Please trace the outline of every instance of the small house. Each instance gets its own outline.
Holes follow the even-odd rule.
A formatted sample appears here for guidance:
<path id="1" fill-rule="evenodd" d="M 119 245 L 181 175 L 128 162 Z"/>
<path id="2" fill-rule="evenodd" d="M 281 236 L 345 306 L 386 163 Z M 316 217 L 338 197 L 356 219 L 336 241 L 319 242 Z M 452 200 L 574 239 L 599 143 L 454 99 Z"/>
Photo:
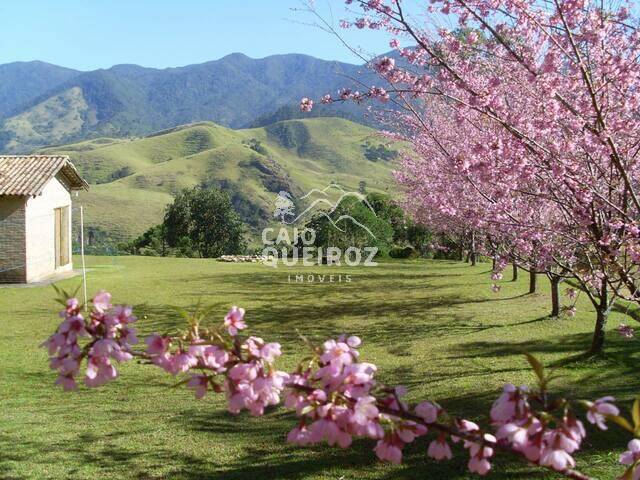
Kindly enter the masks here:
<path id="1" fill-rule="evenodd" d="M 52 155 L 31 155 L 27 156 L 0 156 L 0 283 L 28 283 L 45 279 L 73 269 L 71 254 L 72 250 L 71 233 L 72 206 L 71 192 L 89 188 L 87 182 L 82 179 L 68 156 Z"/>

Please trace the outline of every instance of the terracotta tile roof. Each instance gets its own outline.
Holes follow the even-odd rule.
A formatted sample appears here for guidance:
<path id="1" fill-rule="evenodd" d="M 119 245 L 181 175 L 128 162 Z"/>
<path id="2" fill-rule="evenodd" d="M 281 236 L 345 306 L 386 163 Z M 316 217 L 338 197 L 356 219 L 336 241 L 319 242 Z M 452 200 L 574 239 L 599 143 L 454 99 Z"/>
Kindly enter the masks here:
<path id="1" fill-rule="evenodd" d="M 39 195 L 48 181 L 58 174 L 62 175 L 67 185 L 72 190 L 88 189 L 88 183 L 81 178 L 68 156 L 32 155 L 26 156 L 0 156 L 0 195 L 33 196 Z"/>

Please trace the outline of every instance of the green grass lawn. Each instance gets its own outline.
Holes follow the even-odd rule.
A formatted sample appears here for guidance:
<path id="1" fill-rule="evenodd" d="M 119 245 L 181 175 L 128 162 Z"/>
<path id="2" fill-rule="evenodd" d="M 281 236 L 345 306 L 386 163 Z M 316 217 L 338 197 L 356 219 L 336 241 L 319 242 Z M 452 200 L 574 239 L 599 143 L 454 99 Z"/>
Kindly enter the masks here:
<path id="1" fill-rule="evenodd" d="M 294 330 L 299 329 L 317 341 L 345 332 L 363 337 L 362 358 L 378 364 L 381 381 L 409 386 L 410 400 L 435 399 L 455 414 L 485 414 L 504 383 L 533 383 L 533 377 L 521 352 L 529 351 L 557 367 L 562 375 L 556 386 L 565 393 L 584 398 L 614 393 L 626 405 L 640 389 L 637 341 L 624 341 L 612 331 L 621 322 L 634 322 L 618 312 L 611 314 L 606 357 L 596 361 L 575 361 L 575 357 L 589 346 L 593 315 L 584 297 L 579 303 L 579 313 L 574 319 L 548 319 L 549 302 L 546 281 L 541 281 L 540 294 L 526 295 L 525 274 L 519 282 L 504 281 L 500 294 L 490 292 L 489 263 L 473 267 L 456 262 L 418 261 L 384 263 L 375 268 L 331 268 L 331 274 L 352 274 L 352 283 L 288 284 L 288 274 L 329 273 L 329 267 L 272 269 L 258 264 L 224 264 L 212 260 L 123 257 L 90 257 L 88 280 L 90 291 L 106 288 L 114 294 L 114 301 L 134 304 L 142 334 L 181 325 L 168 306 L 192 307 L 199 301 L 216 306 L 220 319 L 233 303 L 244 307 L 252 333 L 283 344 L 285 354 L 279 365 L 289 371 L 305 353 Z M 120 369 L 122 377 L 100 389 L 65 393 L 52 384 L 56 375 L 48 369 L 45 351 L 37 347 L 58 324 L 52 287 L 39 287 L 0 290 L 0 478 L 245 479 L 451 479 L 472 478 L 465 472 L 466 454 L 457 449 L 455 461 L 439 464 L 426 458 L 424 439 L 407 448 L 403 466 L 389 466 L 376 461 L 370 441 L 359 441 L 348 451 L 320 446 L 301 448 L 285 444 L 286 432 L 295 425 L 294 417 L 283 409 L 272 410 L 264 418 L 234 417 L 225 412 L 223 399 L 210 397 L 198 402 L 186 388 L 170 389 L 175 380 L 153 367 L 130 363 Z M 626 443 L 626 436 L 592 431 L 578 460 L 581 469 L 597 478 L 613 478 L 621 471 L 616 466 L 617 456 Z M 503 457 L 496 461 L 493 478 L 552 478 L 556 477 Z M 70 289 L 80 282 L 76 277 L 60 284 Z"/>

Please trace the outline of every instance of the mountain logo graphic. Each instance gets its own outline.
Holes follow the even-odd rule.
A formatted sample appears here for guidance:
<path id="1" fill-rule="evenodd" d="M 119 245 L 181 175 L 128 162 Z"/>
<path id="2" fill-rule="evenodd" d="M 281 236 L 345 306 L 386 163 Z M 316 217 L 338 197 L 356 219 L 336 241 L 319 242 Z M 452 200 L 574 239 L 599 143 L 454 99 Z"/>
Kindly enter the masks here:
<path id="1" fill-rule="evenodd" d="M 299 199 L 304 200 L 315 194 L 318 198 L 314 199 L 300 214 L 296 215 L 296 207 L 294 202 L 290 193 L 285 191 L 280 191 L 276 197 L 274 204 L 275 206 L 273 216 L 279 219 L 283 225 L 292 225 L 297 223 L 305 218 L 310 217 L 315 213 L 325 217 L 339 232 L 346 232 L 345 228 L 340 226 L 349 221 L 366 231 L 374 240 L 376 237 L 370 229 L 350 215 L 342 214 L 336 219 L 331 218 L 331 214 L 335 212 L 343 200 L 347 198 L 354 197 L 370 209 L 374 216 L 377 216 L 374 209 L 366 198 L 362 193 L 355 191 L 347 191 L 338 184 L 332 182 L 328 186 L 321 190 L 314 188 Z M 338 190 L 341 193 L 339 199 L 333 204 L 327 192 L 332 189 Z M 287 218 L 293 218 L 288 221 Z"/>

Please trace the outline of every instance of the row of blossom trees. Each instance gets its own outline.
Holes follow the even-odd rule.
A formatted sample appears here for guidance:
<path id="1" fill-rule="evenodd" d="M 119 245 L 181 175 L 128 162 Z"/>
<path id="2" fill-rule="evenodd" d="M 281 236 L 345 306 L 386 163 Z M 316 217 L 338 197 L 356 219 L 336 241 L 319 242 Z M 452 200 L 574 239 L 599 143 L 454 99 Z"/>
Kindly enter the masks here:
<path id="1" fill-rule="evenodd" d="M 533 272 L 542 272 L 548 275 L 557 298 L 558 284 L 567 277 L 576 280 L 597 311 L 591 353 L 600 353 L 604 344 L 604 328 L 613 302 L 620 297 L 639 303 L 640 225 L 639 161 L 640 143 L 640 34 L 637 21 L 624 4 L 578 0 L 432 0 L 419 11 L 435 23 L 448 17 L 459 25 L 455 30 L 417 24 L 400 0 L 346 0 L 360 11 L 342 24 L 346 27 L 385 30 L 392 38 L 390 44 L 397 54 L 376 59 L 372 65 L 384 80 L 384 88 L 376 85 L 359 92 L 344 89 L 338 97 L 324 96 L 322 102 L 377 100 L 396 103 L 391 137 L 411 144 L 396 178 L 407 192 L 407 206 L 417 218 L 445 231 L 471 231 L 488 240 L 500 266 L 513 260 Z M 303 98 L 302 110 L 309 110 L 314 102 Z M 557 301 L 552 313 L 559 313 Z"/>

